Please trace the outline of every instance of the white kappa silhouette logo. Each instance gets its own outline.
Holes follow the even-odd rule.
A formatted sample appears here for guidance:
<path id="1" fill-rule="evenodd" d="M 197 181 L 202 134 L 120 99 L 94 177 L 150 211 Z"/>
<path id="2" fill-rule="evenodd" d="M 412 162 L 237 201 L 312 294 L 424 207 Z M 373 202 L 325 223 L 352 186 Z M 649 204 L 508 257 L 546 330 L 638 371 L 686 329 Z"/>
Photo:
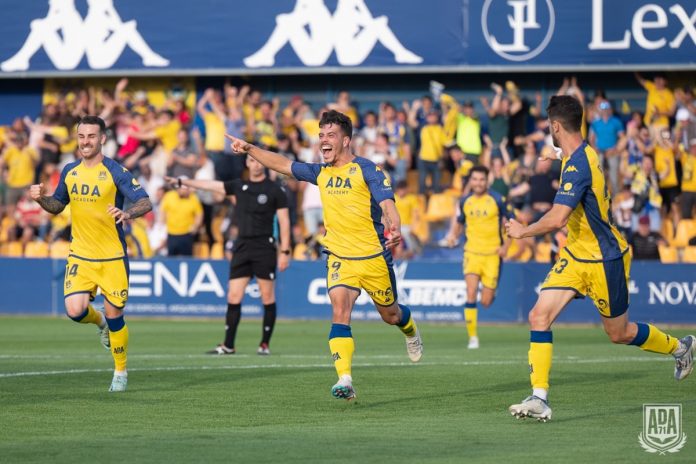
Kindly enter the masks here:
<path id="1" fill-rule="evenodd" d="M 542 29 L 537 19 L 537 0 L 507 0 L 508 6 L 512 8 L 512 14 L 506 15 L 507 25 L 513 30 L 513 38 L 511 43 L 501 43 L 489 30 L 489 10 L 494 0 L 486 0 L 483 6 L 481 21 L 483 34 L 491 49 L 500 56 L 510 61 L 526 61 L 540 54 L 548 45 L 553 35 L 555 24 L 555 12 L 551 0 L 545 0 L 548 11 L 548 28 L 545 36 L 538 46 L 533 49 L 527 44 L 525 32 L 529 29 Z"/>
<path id="2" fill-rule="evenodd" d="M 274 65 L 276 55 L 288 42 L 305 66 L 323 66 L 335 50 L 338 63 L 342 66 L 357 66 L 364 62 L 378 42 L 394 54 L 395 62 L 402 64 L 420 64 L 424 59 L 404 47 L 390 28 L 386 16 L 373 17 L 364 0 L 338 0 L 336 11 L 332 15 L 323 0 L 297 0 L 294 9 L 290 12 L 276 16 L 276 26 L 266 43 L 257 51 L 244 59 L 244 63 L 248 68 L 269 67 Z"/>
<path id="3" fill-rule="evenodd" d="M 13 56 L 0 64 L 0 69 L 5 72 L 22 71 L 29 69 L 29 61 L 39 49 L 43 48 L 54 66 L 60 70 L 74 70 L 85 55 L 90 69 L 109 69 L 118 59 L 127 45 L 141 57 L 143 65 L 147 67 L 166 67 L 170 62 L 152 50 L 140 34 L 135 20 L 124 22 L 120 17 L 113 4 L 113 0 L 87 0 L 88 10 L 84 20 L 75 6 L 75 0 L 48 0 L 49 8 L 46 17 L 32 20 L 30 33 L 19 51 Z"/>

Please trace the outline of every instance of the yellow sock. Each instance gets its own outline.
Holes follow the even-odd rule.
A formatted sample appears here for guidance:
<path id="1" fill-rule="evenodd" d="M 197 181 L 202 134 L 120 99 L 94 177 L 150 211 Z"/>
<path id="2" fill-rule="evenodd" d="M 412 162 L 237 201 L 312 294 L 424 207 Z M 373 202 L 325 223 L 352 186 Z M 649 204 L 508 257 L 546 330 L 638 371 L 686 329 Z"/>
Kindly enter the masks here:
<path id="1" fill-rule="evenodd" d="M 549 390 L 549 378 L 552 361 L 552 354 L 553 350 L 552 335 L 552 331 L 531 331 L 531 339 L 530 348 L 528 355 L 530 370 L 530 379 L 533 388 Z"/>
<path id="2" fill-rule="evenodd" d="M 91 304 L 88 305 L 84 312 L 80 316 L 72 318 L 76 322 L 84 324 L 93 324 L 97 325 L 101 327 L 104 322 L 103 316 L 100 312 L 95 310 Z"/>
<path id="3" fill-rule="evenodd" d="M 106 319 L 110 329 L 109 334 L 112 355 L 114 359 L 115 371 L 126 371 L 127 361 L 127 355 L 129 336 L 129 332 L 128 327 L 125 323 L 122 316 L 114 319 Z"/>
<path id="4" fill-rule="evenodd" d="M 333 324 L 330 332 L 329 345 L 339 379 L 344 375 L 351 375 L 352 359 L 355 347 L 351 331 L 350 326 L 342 324 Z"/>
<path id="5" fill-rule="evenodd" d="M 402 332 L 405 336 L 410 337 L 411 337 L 415 336 L 417 328 L 416 324 L 412 317 L 409 317 L 408 322 L 403 327 L 399 327 Z"/>
<path id="6" fill-rule="evenodd" d="M 651 324 L 637 323 L 638 329 L 637 335 L 630 344 L 639 346 L 642 350 L 664 354 L 671 354 L 678 348 L 678 339 L 663 332 Z"/>
<path id="7" fill-rule="evenodd" d="M 477 309 L 475 304 L 471 305 L 467 303 L 464 310 L 464 314 L 467 332 L 469 338 L 477 337 Z"/>
<path id="8" fill-rule="evenodd" d="M 415 322 L 412 317 L 410 309 L 406 306 L 400 304 L 399 306 L 402 312 L 402 317 L 400 323 L 397 325 L 402 332 L 407 337 L 412 337 L 416 335 L 417 327 Z"/>

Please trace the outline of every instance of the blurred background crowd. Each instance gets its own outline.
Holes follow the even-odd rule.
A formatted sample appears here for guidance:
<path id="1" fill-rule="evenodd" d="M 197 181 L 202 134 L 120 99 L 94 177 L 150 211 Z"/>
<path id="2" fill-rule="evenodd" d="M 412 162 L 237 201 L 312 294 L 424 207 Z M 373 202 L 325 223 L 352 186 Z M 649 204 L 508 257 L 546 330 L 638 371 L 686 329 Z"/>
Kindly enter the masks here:
<path id="1" fill-rule="evenodd" d="M 191 233 L 196 236 L 195 257 L 222 258 L 231 247 L 237 233 L 229 200 L 204 192 L 173 188 L 165 183 L 164 176 L 224 180 L 246 177 L 244 157 L 233 155 L 223 134 L 229 133 L 302 162 L 321 162 L 318 148 L 319 118 L 331 108 L 349 115 L 354 124 L 353 151 L 382 167 L 392 179 L 405 238 L 395 257 L 460 257 L 458 245 L 444 239 L 459 198 L 467 192 L 468 171 L 477 164 L 489 168 L 489 187 L 507 198 L 521 222 L 535 221 L 551 208 L 558 184 L 560 161 L 539 161 L 540 154 L 553 150 L 545 113 L 546 102 L 537 88 L 520 89 L 514 81 L 492 82 L 489 91 L 473 100 L 457 99 L 436 81 L 422 98 L 365 105 L 353 99 L 348 91 L 339 91 L 323 105 L 308 103 L 300 93 L 281 100 L 247 85 L 232 85 L 229 81 L 193 96 L 172 88 L 158 101 L 151 101 L 147 92 L 122 79 L 114 87 L 62 88 L 46 98 L 40 115 L 19 115 L 10 126 L 0 126 L 0 254 L 11 256 L 66 256 L 70 237 L 69 208 L 56 217 L 48 215 L 26 195 L 28 186 L 42 181 L 53 192 L 65 165 L 79 158 L 74 130 L 79 117 L 90 114 L 102 116 L 108 127 L 104 154 L 131 170 L 155 204 L 154 212 L 125 226 L 129 256 L 145 258 L 167 255 L 167 234 Z M 637 108 L 598 89 L 584 89 L 574 76 L 559 82 L 558 94 L 575 95 L 585 106 L 584 132 L 589 144 L 600 154 L 611 196 L 613 221 L 627 238 L 636 259 L 660 259 L 664 262 L 696 262 L 696 107 L 693 87 L 672 88 L 664 75 L 634 76 L 644 91 L 644 102 Z M 318 187 L 269 172 L 287 193 L 292 226 L 293 256 L 297 261 L 322 259 L 322 208 Z M 514 241 L 508 249 L 506 260 L 549 262 L 564 244 L 565 231 L 561 230 L 544 238 Z"/>

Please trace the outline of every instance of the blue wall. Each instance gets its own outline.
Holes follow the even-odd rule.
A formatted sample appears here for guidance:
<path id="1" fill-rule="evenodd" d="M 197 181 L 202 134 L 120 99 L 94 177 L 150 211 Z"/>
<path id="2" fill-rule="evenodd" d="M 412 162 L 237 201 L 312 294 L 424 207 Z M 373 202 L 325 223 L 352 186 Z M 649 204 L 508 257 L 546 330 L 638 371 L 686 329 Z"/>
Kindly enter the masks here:
<path id="1" fill-rule="evenodd" d="M 178 260 L 132 261 L 130 280 L 130 296 L 127 308 L 128 314 L 164 316 L 222 316 L 226 308 L 225 300 L 228 266 L 224 261 Z M 634 320 L 676 323 L 696 323 L 696 265 L 664 265 L 646 262 L 635 262 L 632 269 L 631 294 L 631 313 Z M 461 263 L 423 262 L 414 261 L 396 264 L 400 300 L 410 306 L 418 319 L 434 321 L 461 321 L 466 287 L 462 278 Z M 61 260 L 0 258 L 1 291 L 0 314 L 63 314 L 62 288 L 65 262 Z M 289 270 L 279 274 L 277 296 L 279 317 L 293 319 L 330 319 L 331 311 L 326 291 L 325 264 L 321 262 L 293 262 Z M 480 319 L 485 322 L 523 322 L 536 299 L 536 290 L 548 271 L 549 264 L 529 264 L 505 263 L 503 269 L 497 299 L 490 309 L 480 312 Z M 589 300 L 575 300 L 559 317 L 560 322 L 597 322 L 601 319 Z M 263 314 L 256 284 L 248 287 L 243 306 L 243 314 L 251 316 Z M 380 319 L 369 298 L 363 293 L 357 302 L 353 314 L 355 320 Z"/>

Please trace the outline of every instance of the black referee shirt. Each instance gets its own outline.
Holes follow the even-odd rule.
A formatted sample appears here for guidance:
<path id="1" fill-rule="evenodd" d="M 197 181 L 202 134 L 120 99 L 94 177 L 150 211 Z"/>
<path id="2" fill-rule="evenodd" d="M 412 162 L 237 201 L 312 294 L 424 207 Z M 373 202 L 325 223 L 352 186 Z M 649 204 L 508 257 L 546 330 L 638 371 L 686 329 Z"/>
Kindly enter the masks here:
<path id="1" fill-rule="evenodd" d="M 238 224 L 239 232 L 238 238 L 272 237 L 274 228 L 274 217 L 278 209 L 288 207 L 287 198 L 284 191 L 276 184 L 267 178 L 260 182 L 253 182 L 236 179 L 224 183 L 225 193 L 236 197 L 236 204 L 234 212 L 234 223 Z"/>

